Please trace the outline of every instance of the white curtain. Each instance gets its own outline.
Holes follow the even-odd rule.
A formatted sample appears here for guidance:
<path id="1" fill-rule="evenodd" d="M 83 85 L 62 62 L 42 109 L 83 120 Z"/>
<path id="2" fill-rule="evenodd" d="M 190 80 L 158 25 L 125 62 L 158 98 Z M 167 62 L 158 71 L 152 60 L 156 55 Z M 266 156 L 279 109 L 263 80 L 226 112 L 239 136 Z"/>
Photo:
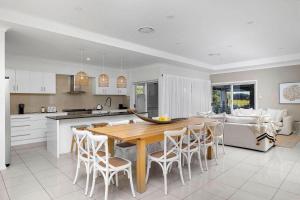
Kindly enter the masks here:
<path id="1" fill-rule="evenodd" d="M 210 90 L 210 81 L 197 79 L 193 79 L 184 77 L 171 75 L 167 74 L 163 74 L 160 80 L 159 110 L 160 115 L 166 115 L 172 118 L 188 117 L 194 115 L 196 115 L 200 112 L 206 112 L 210 110 L 210 101 L 211 97 Z"/>
<path id="2" fill-rule="evenodd" d="M 193 116 L 198 115 L 202 112 L 209 112 L 211 109 L 211 82 L 208 80 L 195 79 L 193 80 L 192 81 L 192 104 L 191 115 Z"/>

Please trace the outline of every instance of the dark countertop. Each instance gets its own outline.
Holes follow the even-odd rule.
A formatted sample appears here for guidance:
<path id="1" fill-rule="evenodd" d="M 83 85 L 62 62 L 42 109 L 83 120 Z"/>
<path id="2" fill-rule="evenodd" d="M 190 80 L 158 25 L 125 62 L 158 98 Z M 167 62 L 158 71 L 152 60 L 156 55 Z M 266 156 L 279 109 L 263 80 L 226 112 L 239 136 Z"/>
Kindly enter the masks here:
<path id="1" fill-rule="evenodd" d="M 55 120 L 61 120 L 72 119 L 85 118 L 102 117 L 112 116 L 127 115 L 133 115 L 127 112 L 115 112 L 113 113 L 96 114 L 86 114 L 72 115 L 68 115 L 52 116 L 48 116 L 47 118 Z M 142 113 L 137 113 L 140 114 L 144 114 L 148 112 L 140 112 Z"/>

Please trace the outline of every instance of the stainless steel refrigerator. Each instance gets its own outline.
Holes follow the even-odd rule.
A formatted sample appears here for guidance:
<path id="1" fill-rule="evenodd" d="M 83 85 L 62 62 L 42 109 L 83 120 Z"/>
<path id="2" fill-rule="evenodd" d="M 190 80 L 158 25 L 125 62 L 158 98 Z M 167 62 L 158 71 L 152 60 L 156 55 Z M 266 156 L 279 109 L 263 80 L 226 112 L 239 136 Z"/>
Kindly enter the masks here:
<path id="1" fill-rule="evenodd" d="M 10 114 L 10 90 L 9 81 L 9 77 L 5 77 L 5 163 L 7 168 L 10 165 L 11 161 L 11 157 L 10 153 L 11 147 L 11 131 Z"/>

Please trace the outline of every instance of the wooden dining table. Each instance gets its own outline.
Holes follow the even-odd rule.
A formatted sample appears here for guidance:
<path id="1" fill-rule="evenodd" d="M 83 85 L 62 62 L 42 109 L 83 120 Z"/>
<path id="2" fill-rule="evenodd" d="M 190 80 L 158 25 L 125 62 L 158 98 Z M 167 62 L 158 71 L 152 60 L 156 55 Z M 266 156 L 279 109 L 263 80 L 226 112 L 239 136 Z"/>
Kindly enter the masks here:
<path id="1" fill-rule="evenodd" d="M 93 132 L 93 134 L 99 134 L 108 136 L 108 141 L 109 151 L 112 156 L 114 155 L 114 150 L 115 140 L 119 140 L 136 144 L 136 180 L 137 190 L 140 194 L 146 191 L 145 177 L 146 175 L 146 150 L 147 145 L 163 141 L 164 139 L 164 131 L 171 130 L 176 130 L 181 129 L 190 125 L 192 125 L 215 121 L 211 119 L 205 118 L 192 117 L 194 118 L 183 119 L 169 124 L 156 124 L 145 122 L 130 124 L 111 126 L 102 127 L 94 128 L 89 128 L 89 131 Z M 208 148 L 207 154 L 207 158 L 211 160 L 213 152 L 212 148 Z"/>

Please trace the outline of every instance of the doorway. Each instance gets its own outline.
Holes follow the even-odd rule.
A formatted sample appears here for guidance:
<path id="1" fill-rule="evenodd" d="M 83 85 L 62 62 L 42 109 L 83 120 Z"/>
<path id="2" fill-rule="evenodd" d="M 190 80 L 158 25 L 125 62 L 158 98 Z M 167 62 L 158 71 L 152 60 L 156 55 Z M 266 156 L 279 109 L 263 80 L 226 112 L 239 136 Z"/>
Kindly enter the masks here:
<path id="1" fill-rule="evenodd" d="M 135 102 L 134 106 L 136 111 L 139 112 L 148 112 L 148 117 L 154 117 L 158 116 L 158 81 L 150 81 L 148 82 L 139 82 L 134 84 L 135 94 Z"/>

